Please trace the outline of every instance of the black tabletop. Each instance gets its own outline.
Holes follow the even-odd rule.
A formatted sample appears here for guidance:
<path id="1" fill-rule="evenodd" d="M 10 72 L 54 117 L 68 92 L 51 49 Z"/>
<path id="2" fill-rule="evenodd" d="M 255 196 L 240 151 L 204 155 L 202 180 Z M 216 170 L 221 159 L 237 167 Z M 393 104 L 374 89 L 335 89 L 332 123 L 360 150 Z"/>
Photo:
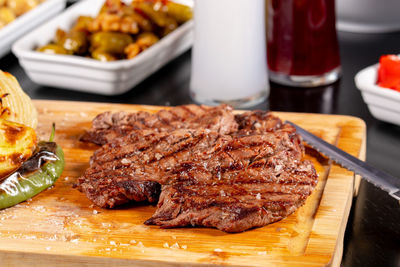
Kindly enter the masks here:
<path id="1" fill-rule="evenodd" d="M 367 162 L 400 178 L 400 127 L 395 125 L 376 120 L 369 111 L 354 83 L 354 76 L 361 69 L 377 62 L 380 55 L 391 53 L 395 54 L 400 53 L 400 33 L 376 34 L 366 34 L 344 33 L 340 32 L 339 37 L 343 74 L 341 80 L 330 86 L 309 89 L 284 87 L 276 84 L 272 84 L 269 99 L 255 108 L 285 111 L 324 113 L 352 115 L 363 119 L 367 126 Z M 400 266 L 400 204 L 381 190 L 362 180 L 359 194 L 354 200 L 346 231 L 342 266 Z M 26 92 L 34 99 L 44 99 L 107 102 L 160 105 L 176 105 L 190 103 L 189 90 L 191 63 L 191 52 L 188 51 L 168 64 L 145 80 L 127 93 L 117 96 L 103 96 L 41 86 L 32 82 L 26 75 L 15 57 L 11 53 L 0 59 L 0 69 L 7 71 L 15 75 Z"/>

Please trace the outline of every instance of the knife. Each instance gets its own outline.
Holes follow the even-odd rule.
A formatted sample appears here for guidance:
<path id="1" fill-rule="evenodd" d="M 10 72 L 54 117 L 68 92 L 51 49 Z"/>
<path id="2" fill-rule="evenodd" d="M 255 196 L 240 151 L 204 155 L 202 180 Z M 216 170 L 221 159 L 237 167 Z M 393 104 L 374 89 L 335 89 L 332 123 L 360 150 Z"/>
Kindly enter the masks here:
<path id="1" fill-rule="evenodd" d="M 302 136 L 303 140 L 314 148 L 334 161 L 341 166 L 361 176 L 366 180 L 371 183 L 385 191 L 389 193 L 389 195 L 396 199 L 400 201 L 400 179 L 392 176 L 366 163 L 338 148 L 326 142 L 320 138 L 307 131 L 295 124 L 289 121 L 285 121 L 295 127 L 298 133 Z"/>

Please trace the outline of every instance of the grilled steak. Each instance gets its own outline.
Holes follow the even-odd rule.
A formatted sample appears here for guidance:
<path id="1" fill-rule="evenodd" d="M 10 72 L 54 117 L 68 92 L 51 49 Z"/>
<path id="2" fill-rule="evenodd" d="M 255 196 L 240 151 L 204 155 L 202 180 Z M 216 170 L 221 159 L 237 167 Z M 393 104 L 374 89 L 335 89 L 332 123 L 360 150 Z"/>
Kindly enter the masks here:
<path id="1" fill-rule="evenodd" d="M 87 195 L 87 197 L 97 205 L 103 207 L 113 207 L 131 200 L 140 201 L 148 200 L 150 202 L 156 202 L 158 198 L 160 186 L 159 184 L 168 179 L 166 173 L 180 162 L 187 160 L 194 153 L 205 153 L 210 150 L 225 138 L 232 138 L 229 136 L 224 136 L 220 137 L 219 133 L 206 130 L 195 130 L 179 129 L 172 132 L 163 132 L 159 133 L 146 130 L 139 133 L 134 131 L 129 135 L 123 138 L 120 138 L 111 143 L 104 145 L 98 150 L 94 154 L 91 158 L 91 165 L 78 180 L 78 188 Z"/>
<path id="2" fill-rule="evenodd" d="M 228 232 L 238 232 L 261 226 L 283 219 L 295 211 L 299 206 L 303 205 L 306 199 L 311 193 L 317 182 L 317 173 L 310 162 L 301 160 L 302 154 L 298 136 L 294 134 L 291 128 L 286 126 L 274 133 L 236 137 L 224 144 L 207 159 L 182 163 L 172 171 L 169 177 L 169 183 L 163 184 L 157 211 L 146 223 L 159 225 L 165 228 L 193 225 L 212 227 Z"/>
<path id="3" fill-rule="evenodd" d="M 262 134 L 266 132 L 273 132 L 279 129 L 283 126 L 282 121 L 278 117 L 274 116 L 270 113 L 263 111 L 258 110 L 254 111 L 251 111 L 240 114 L 235 115 L 235 120 L 238 124 L 239 133 L 243 134 L 256 133 Z"/>
<path id="4" fill-rule="evenodd" d="M 216 128 L 210 125 L 204 129 L 200 125 L 208 125 L 198 119 L 186 120 L 188 128 L 180 128 L 176 125 L 169 128 L 164 124 L 163 130 L 156 130 L 144 127 L 140 130 L 130 126 L 131 130 L 126 132 L 126 136 L 121 136 L 102 146 L 91 158 L 90 166 L 78 180 L 78 187 L 88 198 L 101 207 L 112 207 L 131 201 L 143 201 L 156 202 L 160 196 L 157 212 L 145 223 L 159 225 L 165 228 L 190 225 L 199 225 L 216 228 L 229 232 L 236 232 L 268 224 L 286 217 L 303 204 L 317 182 L 317 175 L 311 163 L 302 159 L 304 149 L 300 138 L 293 127 L 283 123 L 277 118 L 265 112 L 250 112 L 235 116 L 234 124 L 226 114 L 232 112 L 223 112 L 226 119 L 214 118 L 216 122 L 227 121 L 232 125 L 227 128 L 220 124 Z M 106 141 L 111 134 L 123 132 L 116 127 L 96 127 L 107 131 L 95 133 Z M 211 117 L 204 114 L 207 122 Z"/>
<path id="5" fill-rule="evenodd" d="M 150 129 L 157 132 L 170 131 L 177 129 L 209 129 L 224 134 L 228 134 L 237 131 L 238 126 L 234 118 L 231 107 L 227 105 L 221 105 L 217 107 L 212 107 L 193 105 L 184 105 L 171 108 L 168 110 L 161 110 L 153 114 L 141 111 L 136 113 L 116 112 L 118 113 L 105 112 L 98 115 L 92 122 L 92 128 L 85 133 L 81 138 L 82 141 L 90 142 L 101 145 L 108 143 L 119 137 L 125 136 L 133 131 Z"/>
<path id="6" fill-rule="evenodd" d="M 190 165 L 186 180 L 162 186 L 157 212 L 144 224 L 156 224 L 164 228 L 179 227 L 191 225 L 214 227 L 227 232 L 240 232 L 251 228 L 263 226 L 282 219 L 294 212 L 299 206 L 303 205 L 306 199 L 311 193 L 317 182 L 317 176 L 315 170 L 309 162 L 298 162 L 289 167 L 280 164 L 287 161 L 290 157 L 280 155 L 275 157 L 254 162 L 244 166 L 239 170 L 230 171 L 228 175 L 224 173 L 227 179 L 220 179 L 218 174 L 210 175 L 208 170 L 200 165 Z M 207 175 L 208 179 L 200 180 L 195 178 Z"/>

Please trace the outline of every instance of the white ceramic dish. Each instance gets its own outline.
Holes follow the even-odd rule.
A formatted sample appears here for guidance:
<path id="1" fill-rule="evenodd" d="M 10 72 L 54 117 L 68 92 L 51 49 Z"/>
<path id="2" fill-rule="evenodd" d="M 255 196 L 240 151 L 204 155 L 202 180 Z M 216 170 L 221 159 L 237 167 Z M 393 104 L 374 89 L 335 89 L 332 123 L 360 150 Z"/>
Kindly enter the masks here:
<path id="1" fill-rule="evenodd" d="M 398 125 L 400 125 L 400 93 L 394 90 L 381 87 L 376 85 L 377 77 L 377 70 L 379 63 L 361 70 L 355 77 L 356 86 L 361 90 L 362 96 L 368 107 L 370 111 L 374 117 L 380 120 Z"/>
<path id="2" fill-rule="evenodd" d="M 337 25 L 337 29 L 341 31 L 361 33 L 380 33 L 398 31 L 400 30 L 400 17 L 399 13 L 400 9 L 400 0 L 395 0 L 336 0 Z"/>
<path id="3" fill-rule="evenodd" d="M 118 95 L 126 92 L 172 59 L 189 49 L 193 42 L 193 20 L 189 21 L 182 25 L 145 51 L 141 53 L 136 57 L 130 60 L 122 60 L 111 62 L 102 62 L 92 59 L 76 56 L 44 54 L 33 50 L 37 47 L 45 44 L 53 39 L 57 28 L 69 29 L 80 15 L 96 16 L 104 1 L 94 0 L 84 0 L 72 6 L 64 12 L 41 26 L 16 42 L 12 48 L 13 52 L 18 58 L 21 65 L 32 80 L 38 84 L 60 88 L 105 95 Z M 193 0 L 175 0 L 186 5 L 193 6 Z"/>
<path id="4" fill-rule="evenodd" d="M 53 17 L 60 12 L 65 8 L 66 0 L 47 0 L 41 4 L 30 11 L 24 14 L 17 18 L 12 22 L 7 25 L 0 30 L 0 58 L 9 52 L 14 42 L 19 38 L 37 26 L 41 24 L 49 19 Z"/>

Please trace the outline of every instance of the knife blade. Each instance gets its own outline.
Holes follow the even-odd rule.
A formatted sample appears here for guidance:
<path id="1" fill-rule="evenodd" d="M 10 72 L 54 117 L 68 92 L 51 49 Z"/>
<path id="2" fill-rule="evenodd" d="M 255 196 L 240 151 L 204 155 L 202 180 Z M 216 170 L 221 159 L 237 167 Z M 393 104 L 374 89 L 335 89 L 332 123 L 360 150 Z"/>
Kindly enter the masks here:
<path id="1" fill-rule="evenodd" d="M 330 144 L 295 124 L 289 121 L 285 121 L 295 127 L 297 131 L 303 139 L 306 142 L 318 151 L 328 157 L 341 166 L 363 177 L 364 179 L 387 192 L 394 198 L 400 201 L 400 179 L 393 176 L 370 165 L 365 162 Z"/>

